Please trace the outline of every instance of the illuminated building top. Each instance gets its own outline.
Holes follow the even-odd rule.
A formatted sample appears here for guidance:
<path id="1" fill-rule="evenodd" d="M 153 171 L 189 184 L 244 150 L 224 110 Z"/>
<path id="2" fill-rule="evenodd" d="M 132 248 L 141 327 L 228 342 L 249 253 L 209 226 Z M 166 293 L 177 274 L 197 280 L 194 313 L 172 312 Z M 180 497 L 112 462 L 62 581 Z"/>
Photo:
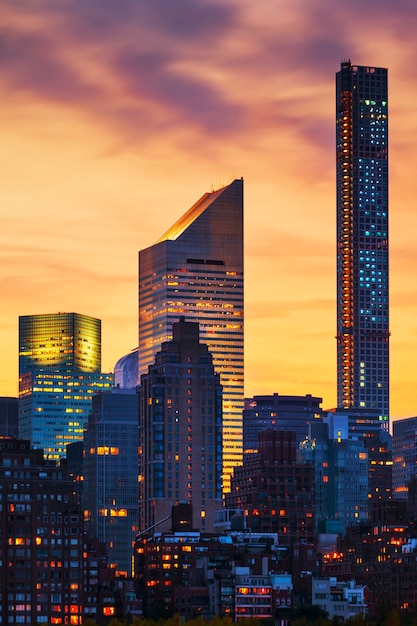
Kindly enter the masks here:
<path id="1" fill-rule="evenodd" d="M 244 398 L 244 361 L 243 346 L 244 318 L 243 279 L 243 180 L 235 180 L 230 185 L 206 194 L 170 228 L 158 242 L 139 253 L 139 375 L 146 373 L 162 343 L 172 338 L 172 325 L 184 315 L 186 320 L 199 322 L 201 340 L 208 345 L 216 370 L 220 375 L 223 392 L 223 453 L 224 485 L 226 490 L 232 468 L 242 462 L 242 414 Z"/>
<path id="2" fill-rule="evenodd" d="M 101 320 L 91 317 L 74 313 L 57 313 L 53 314 L 27 315 L 19 317 L 19 370 L 21 374 L 34 369 L 54 368 L 69 374 L 87 372 L 101 372 Z"/>
<path id="3" fill-rule="evenodd" d="M 58 459 L 66 456 L 66 445 L 83 439 L 84 424 L 91 409 L 91 400 L 93 395 L 113 387 L 114 375 L 101 373 L 101 320 L 76 313 L 57 313 L 53 314 L 29 315 L 19 317 L 19 436 L 29 439 L 33 447 L 43 449 L 45 458 Z"/>

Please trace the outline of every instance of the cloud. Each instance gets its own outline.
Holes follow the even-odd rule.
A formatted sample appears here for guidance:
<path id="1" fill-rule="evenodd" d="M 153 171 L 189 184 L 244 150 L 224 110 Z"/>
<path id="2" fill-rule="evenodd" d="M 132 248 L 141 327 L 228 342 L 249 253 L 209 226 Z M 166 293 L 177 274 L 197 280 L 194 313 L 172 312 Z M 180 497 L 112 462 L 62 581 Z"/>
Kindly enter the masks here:
<path id="1" fill-rule="evenodd" d="M 329 119 L 332 86 L 327 78 L 336 71 L 341 58 L 360 56 L 366 45 L 356 32 L 372 31 L 390 23 L 389 37 L 401 37 L 401 29 L 411 30 L 417 18 L 411 1 L 401 0 L 399 9 L 388 2 L 377 12 L 373 1 L 363 6 L 358 0 L 350 3 L 333 2 L 330 9 L 327 1 L 279 3 L 263 0 L 255 8 L 251 3 L 189 0 L 146 2 L 127 0 L 116 4 L 106 0 L 66 0 L 52 4 L 46 0 L 24 1 L 5 7 L 6 18 L 0 31 L 0 81 L 16 95 L 31 93 L 35 98 L 76 106 L 97 123 L 106 124 L 138 142 L 149 140 L 156 134 L 186 146 L 188 132 L 207 138 L 252 136 L 254 141 L 273 125 L 308 140 L 318 150 L 328 150 L 333 140 L 333 129 Z M 369 34 L 378 53 L 384 44 Z M 176 131 L 183 128 L 183 137 Z"/>
<path id="2" fill-rule="evenodd" d="M 16 2 L 0 1 L 0 95 L 2 99 L 1 193 L 2 219 L 1 246 L 3 301 L 12 318 L 32 308 L 55 309 L 68 306 L 109 320 L 113 353 L 135 344 L 137 248 L 148 246 L 215 181 L 224 180 L 230 172 L 245 178 L 247 341 L 253 363 L 279 361 L 280 374 L 297 378 L 297 369 L 318 379 L 317 358 L 331 373 L 321 376 L 320 389 L 328 389 L 329 376 L 334 376 L 335 280 L 334 75 L 345 56 L 355 63 L 388 66 L 390 74 L 391 194 L 391 312 L 399 342 L 411 336 L 415 266 L 413 215 L 415 149 L 412 138 L 416 125 L 414 96 L 417 6 L 413 0 L 333 0 L 175 0 L 59 0 L 20 0 Z M 119 336 L 118 315 L 125 321 L 132 316 L 128 339 Z M 251 375 L 259 384 L 270 375 L 260 366 Z M 393 371 L 393 381 L 402 380 L 399 369 Z M 323 345 L 331 344 L 328 359 Z"/>

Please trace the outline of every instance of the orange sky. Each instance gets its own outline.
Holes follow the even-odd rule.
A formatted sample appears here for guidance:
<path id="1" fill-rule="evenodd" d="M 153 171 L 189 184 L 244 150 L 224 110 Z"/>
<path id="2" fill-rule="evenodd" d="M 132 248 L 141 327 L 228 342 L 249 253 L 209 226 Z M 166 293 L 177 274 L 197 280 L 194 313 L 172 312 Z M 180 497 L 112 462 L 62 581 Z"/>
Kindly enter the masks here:
<path id="1" fill-rule="evenodd" d="M 87 0 L 18 0 L 0 0 L 0 137 L 0 286 L 0 396 L 17 394 L 17 327 L 18 315 L 73 311 L 102 318 L 104 372 L 112 370 L 118 358 L 137 346 L 137 251 L 152 244 L 204 193 L 242 176 L 245 180 L 246 393 L 314 394 L 323 397 L 323 408 L 336 406 L 334 75 L 345 57 L 355 63 L 389 68 L 390 157 L 391 417 L 416 416 L 417 288 L 417 213 L 414 206 L 417 180 L 416 104 L 417 6 L 413 0 L 313 0 L 157 0 Z"/>

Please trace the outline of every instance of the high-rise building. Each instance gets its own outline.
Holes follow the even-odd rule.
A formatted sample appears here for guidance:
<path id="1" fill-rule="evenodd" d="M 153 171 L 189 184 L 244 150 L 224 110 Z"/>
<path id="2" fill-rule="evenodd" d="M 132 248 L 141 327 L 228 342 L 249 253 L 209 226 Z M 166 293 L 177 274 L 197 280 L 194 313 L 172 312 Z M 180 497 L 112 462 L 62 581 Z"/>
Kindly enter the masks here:
<path id="1" fill-rule="evenodd" d="M 235 180 L 230 185 L 206 194 L 161 237 L 157 243 L 139 253 L 139 375 L 146 373 L 162 343 L 172 338 L 172 324 L 185 314 L 188 321 L 194 319 L 199 322 L 201 340 L 207 344 L 212 355 L 215 368 L 220 375 L 223 392 L 223 482 L 225 491 L 229 488 L 232 468 L 242 462 L 242 414 L 244 398 L 244 310 L 243 287 L 243 180 Z"/>
<path id="2" fill-rule="evenodd" d="M 83 438 L 83 428 L 91 407 L 91 399 L 93 395 L 103 390 L 113 387 L 113 374 L 101 374 L 101 320 L 76 313 L 58 313 L 52 314 L 21 316 L 19 320 L 19 436 L 30 440 L 33 448 L 42 448 L 46 458 L 57 459 L 66 456 L 66 445 Z"/>
<path id="3" fill-rule="evenodd" d="M 134 541 L 138 530 L 138 396 L 134 391 L 115 389 L 110 392 L 100 393 L 92 398 L 92 408 L 85 428 L 83 473 L 84 477 L 82 499 L 86 530 L 91 537 L 96 537 L 105 545 L 111 568 L 117 576 L 132 577 L 132 558 Z"/>
<path id="4" fill-rule="evenodd" d="M 393 498 L 407 500 L 410 482 L 417 477 L 417 417 L 411 417 L 409 418 L 401 419 L 393 422 L 393 439 L 392 443 L 393 451 Z"/>
<path id="5" fill-rule="evenodd" d="M 311 463 L 297 460 L 297 442 L 296 433 L 269 429 L 259 433 L 258 453 L 244 453 L 243 465 L 235 469 L 231 482 L 231 490 L 225 497 L 226 508 L 246 511 L 247 527 L 256 532 L 278 532 L 280 546 L 289 546 L 295 543 L 312 543 L 314 539 L 314 514 L 313 471 Z"/>
<path id="6" fill-rule="evenodd" d="M 305 396 L 286 396 L 275 393 L 271 395 L 258 395 L 245 399 L 243 415 L 243 446 L 244 452 L 258 451 L 258 434 L 265 429 L 294 432 L 298 443 L 304 441 L 309 431 L 309 424 L 313 421 L 321 418 L 323 412 L 320 405 L 323 398 L 314 397 L 309 394 Z"/>
<path id="7" fill-rule="evenodd" d="M 368 454 L 362 439 L 350 436 L 347 415 L 343 413 L 334 414 L 330 413 L 324 417 L 322 422 L 313 422 L 310 426 L 310 434 L 308 440 L 300 447 L 299 458 L 312 462 L 314 474 L 315 517 L 317 529 L 321 532 L 344 533 L 347 527 L 368 522 Z"/>
<path id="8" fill-rule="evenodd" d="M 378 410 L 381 427 L 388 431 L 389 421 L 389 289 L 388 254 L 388 114 L 387 69 L 354 65 L 345 60 L 336 76 L 337 245 L 337 340 L 338 406 L 342 408 L 365 408 Z"/>
<path id="9" fill-rule="evenodd" d="M 199 341 L 199 325 L 195 322 L 186 322 L 183 318 L 173 326 L 173 339 L 163 344 L 147 374 L 141 375 L 139 422 L 139 496 L 141 532 L 166 519 L 168 528 L 172 505 L 183 502 L 192 504 L 195 517 L 193 527 L 212 533 L 214 527 L 214 512 L 221 507 L 222 429 L 222 392 L 218 374 L 214 370 L 212 358 L 207 346 Z"/>

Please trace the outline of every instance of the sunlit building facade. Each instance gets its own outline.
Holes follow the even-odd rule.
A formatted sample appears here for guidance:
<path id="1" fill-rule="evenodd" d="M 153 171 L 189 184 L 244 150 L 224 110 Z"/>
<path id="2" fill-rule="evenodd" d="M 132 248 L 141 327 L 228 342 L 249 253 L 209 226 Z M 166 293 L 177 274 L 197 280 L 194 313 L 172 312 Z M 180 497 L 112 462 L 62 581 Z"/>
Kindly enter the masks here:
<path id="1" fill-rule="evenodd" d="M 63 374 L 71 374 L 96 373 L 101 371 L 101 320 L 88 316 L 75 313 L 58 313 L 52 314 L 27 315 L 19 317 L 19 374 L 38 369 L 53 368 L 58 370 Z"/>
<path id="2" fill-rule="evenodd" d="M 94 394 L 113 387 L 113 375 L 101 373 L 101 320 L 75 313 L 59 313 L 53 314 L 23 316 L 19 317 L 19 436 L 29 440 L 34 448 L 43 448 L 45 458 L 58 460 L 66 455 L 66 444 L 83 439 L 83 428 L 91 408 L 91 399 Z"/>
<path id="3" fill-rule="evenodd" d="M 338 406 L 342 408 L 378 409 L 380 426 L 388 431 L 389 423 L 389 299 L 388 246 L 388 104 L 387 69 L 354 65 L 345 60 L 336 76 L 337 235 L 337 338 Z"/>
<path id="4" fill-rule="evenodd" d="M 225 491 L 230 487 L 230 475 L 233 467 L 242 462 L 242 414 L 244 399 L 244 309 L 243 244 L 243 180 L 235 180 L 230 185 L 206 194 L 163 235 L 157 243 L 139 253 L 139 375 L 146 373 L 162 343 L 172 338 L 172 324 L 182 316 L 199 321 L 201 341 L 208 345 L 216 371 L 220 374 L 223 391 L 223 482 Z"/>

